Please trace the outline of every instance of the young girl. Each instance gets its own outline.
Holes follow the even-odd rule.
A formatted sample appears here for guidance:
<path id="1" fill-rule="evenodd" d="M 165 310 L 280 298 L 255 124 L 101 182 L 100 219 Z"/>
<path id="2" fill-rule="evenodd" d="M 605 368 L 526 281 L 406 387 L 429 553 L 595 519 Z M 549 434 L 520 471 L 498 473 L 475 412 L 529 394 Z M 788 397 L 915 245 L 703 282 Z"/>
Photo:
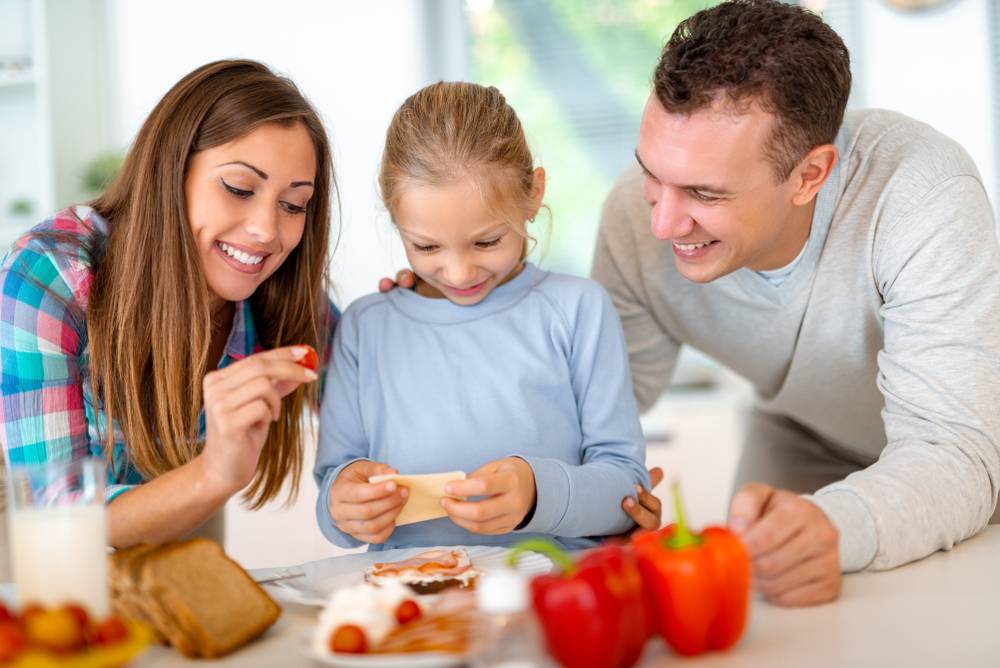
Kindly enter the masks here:
<path id="1" fill-rule="evenodd" d="M 256 506 L 276 497 L 285 482 L 296 489 L 303 451 L 301 417 L 307 408 L 318 405 L 317 375 L 296 363 L 306 352 L 298 343 L 324 349 L 336 316 L 325 294 L 330 201 L 333 183 L 328 140 L 317 114 L 292 83 L 254 61 L 212 62 L 188 74 L 165 95 L 144 123 L 115 182 L 95 202 L 62 210 L 17 242 L 0 266 L 0 357 L 2 364 L 0 435 L 8 464 L 67 461 L 102 454 L 108 462 L 109 538 L 113 546 L 170 540 L 201 526 L 241 489 Z"/>
<path id="2" fill-rule="evenodd" d="M 358 299 L 344 314 L 334 342 L 332 369 L 321 409 L 320 442 L 315 475 L 319 485 L 318 521 L 328 539 L 347 548 L 369 543 L 379 548 L 458 544 L 507 544 L 532 535 L 553 537 L 572 549 L 592 545 L 596 537 L 624 532 L 634 525 L 620 503 L 649 481 L 644 465 L 645 450 L 629 376 L 627 353 L 619 321 L 606 292 L 591 280 L 546 272 L 525 261 L 528 237 L 525 225 L 540 209 L 545 185 L 544 170 L 534 167 L 519 120 L 497 89 L 466 83 L 437 83 L 414 94 L 397 111 L 388 132 L 380 178 L 381 194 L 404 242 L 408 260 L 418 279 L 415 291 L 399 289 Z M 391 471 L 413 474 L 452 471 L 468 471 L 468 479 L 451 483 L 446 493 L 469 500 L 441 502 L 449 517 L 398 527 L 394 523 L 408 492 L 391 481 L 372 485 L 369 477 Z"/>

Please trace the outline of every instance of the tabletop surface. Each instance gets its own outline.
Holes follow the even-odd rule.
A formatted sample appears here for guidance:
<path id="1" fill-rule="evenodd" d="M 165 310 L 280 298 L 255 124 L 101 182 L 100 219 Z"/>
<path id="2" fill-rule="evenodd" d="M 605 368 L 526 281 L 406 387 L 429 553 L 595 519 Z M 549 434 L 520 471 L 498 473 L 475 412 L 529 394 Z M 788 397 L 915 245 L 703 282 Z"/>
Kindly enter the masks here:
<path id="1" fill-rule="evenodd" d="M 809 608 L 781 609 L 754 598 L 748 629 L 739 644 L 729 651 L 685 660 L 671 653 L 658 638 L 649 642 L 640 666 L 649 667 L 689 664 L 704 668 L 712 667 L 839 666 L 1000 666 L 1000 526 L 993 526 L 954 549 L 890 571 L 846 575 L 841 596 L 835 603 Z M 283 604 L 284 612 L 273 628 L 257 641 L 210 665 L 269 668 L 318 665 L 302 653 L 303 639 L 310 633 L 319 609 L 297 604 Z M 133 664 L 142 668 L 172 668 L 196 665 L 170 649 L 156 646 Z"/>

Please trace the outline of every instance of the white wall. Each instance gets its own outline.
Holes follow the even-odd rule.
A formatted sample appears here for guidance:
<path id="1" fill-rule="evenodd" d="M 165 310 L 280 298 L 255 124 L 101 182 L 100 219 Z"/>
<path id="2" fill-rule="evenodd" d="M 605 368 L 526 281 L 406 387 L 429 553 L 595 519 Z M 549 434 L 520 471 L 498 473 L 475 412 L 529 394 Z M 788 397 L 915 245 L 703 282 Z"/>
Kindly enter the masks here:
<path id="1" fill-rule="evenodd" d="M 375 290 L 377 278 L 403 263 L 402 250 L 391 251 L 395 238 L 379 204 L 375 187 L 376 169 L 386 129 L 393 112 L 405 97 L 425 83 L 422 5 L 418 0 L 394 0 L 376 3 L 245 0 L 204 1 L 109 0 L 112 107 L 115 111 L 112 134 L 117 144 L 126 146 L 158 99 L 185 73 L 213 59 L 232 57 L 254 58 L 291 77 L 318 109 L 326 123 L 334 144 L 334 159 L 343 202 L 343 227 L 332 269 L 341 307 L 359 296 Z"/>
<path id="2" fill-rule="evenodd" d="M 905 13 L 895 10 L 882 1 L 862 0 L 851 5 L 862 14 L 851 22 L 860 28 L 860 35 L 855 36 L 859 45 L 860 89 L 856 91 L 860 105 L 897 110 L 926 122 L 962 144 L 976 162 L 993 203 L 997 206 L 997 170 L 992 109 L 993 94 L 990 70 L 988 3 L 996 0 L 959 0 L 932 11 Z"/>

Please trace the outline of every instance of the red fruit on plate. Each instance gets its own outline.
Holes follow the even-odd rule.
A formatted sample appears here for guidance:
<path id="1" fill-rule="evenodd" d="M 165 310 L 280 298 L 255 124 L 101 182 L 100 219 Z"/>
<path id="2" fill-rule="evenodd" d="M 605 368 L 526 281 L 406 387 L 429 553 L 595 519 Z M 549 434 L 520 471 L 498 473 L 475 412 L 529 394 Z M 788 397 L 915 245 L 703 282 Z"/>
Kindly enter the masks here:
<path id="1" fill-rule="evenodd" d="M 116 617 L 109 617 L 103 621 L 97 626 L 96 633 L 96 642 L 100 645 L 112 645 L 120 642 L 126 639 L 129 635 L 128 628 L 122 620 Z"/>
<path id="2" fill-rule="evenodd" d="M 77 604 L 69 603 L 61 607 L 73 617 L 81 630 L 85 630 L 88 628 L 90 621 L 87 611 L 81 606 Z"/>
<path id="3" fill-rule="evenodd" d="M 4 604 L 0 603 L 0 622 L 11 620 L 15 620 L 15 616 Z"/>
<path id="4" fill-rule="evenodd" d="M 329 643 L 330 648 L 333 652 L 361 654 L 367 652 L 367 640 L 363 630 L 359 626 L 349 624 L 340 626 L 331 635 Z"/>
<path id="5" fill-rule="evenodd" d="M 423 614 L 418 604 L 413 599 L 405 599 L 396 607 L 395 615 L 397 622 L 401 625 L 405 624 L 418 618 Z"/>
<path id="6" fill-rule="evenodd" d="M 315 372 L 318 368 L 318 355 L 314 348 L 308 345 L 303 344 L 297 347 L 306 348 L 306 353 L 302 359 L 296 361 L 296 363 Z"/>
<path id="7" fill-rule="evenodd" d="M 0 622 L 0 661 L 5 663 L 14 660 L 20 652 L 24 650 L 27 644 L 26 636 L 20 626 L 13 620 L 7 619 Z"/>

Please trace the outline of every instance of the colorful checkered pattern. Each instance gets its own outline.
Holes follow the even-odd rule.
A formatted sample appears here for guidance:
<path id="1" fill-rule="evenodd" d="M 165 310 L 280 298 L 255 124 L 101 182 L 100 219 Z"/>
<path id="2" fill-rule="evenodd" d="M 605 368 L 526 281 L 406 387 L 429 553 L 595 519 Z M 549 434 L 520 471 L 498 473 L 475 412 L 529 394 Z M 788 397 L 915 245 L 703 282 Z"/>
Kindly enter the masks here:
<path id="1" fill-rule="evenodd" d="M 0 438 L 8 465 L 74 460 L 91 455 L 100 456 L 106 432 L 104 414 L 95 404 L 89 375 L 86 317 L 88 295 L 93 276 L 90 260 L 78 245 L 28 234 L 17 241 L 0 263 L 0 396 Z M 67 208 L 34 228 L 31 233 L 60 232 L 82 239 L 92 235 L 103 241 L 108 230 L 106 221 L 87 206 Z M 233 328 L 220 368 L 262 349 L 258 342 L 248 301 L 238 304 Z M 114 464 L 108 468 L 107 501 L 144 480 L 125 458 L 125 441 L 118 425 L 114 423 Z M 204 414 L 199 421 L 204 438 Z"/>

